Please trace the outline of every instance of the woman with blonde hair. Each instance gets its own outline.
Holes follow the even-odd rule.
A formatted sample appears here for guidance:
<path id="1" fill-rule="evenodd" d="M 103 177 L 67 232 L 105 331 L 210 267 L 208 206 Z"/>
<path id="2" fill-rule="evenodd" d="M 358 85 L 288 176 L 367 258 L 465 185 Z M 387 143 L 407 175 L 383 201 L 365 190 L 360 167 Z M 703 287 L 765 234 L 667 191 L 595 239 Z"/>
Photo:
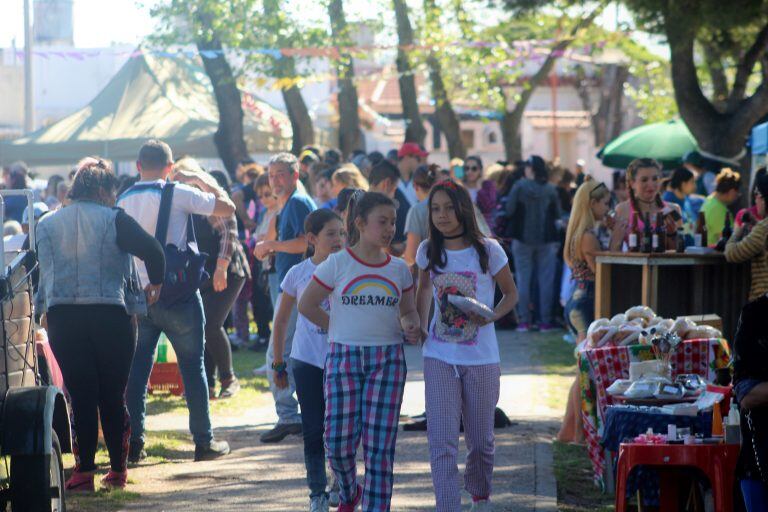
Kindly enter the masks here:
<path id="1" fill-rule="evenodd" d="M 206 321 L 205 326 L 205 363 L 210 399 L 221 398 L 229 398 L 239 391 L 240 386 L 233 369 L 231 344 L 224 327 L 225 320 L 250 274 L 250 270 L 245 253 L 239 241 L 235 213 L 227 217 L 211 217 L 205 218 L 194 216 L 193 225 L 200 250 L 209 255 L 205 266 L 211 278 L 200 287 Z M 202 169 L 196 160 L 189 158 L 182 158 L 174 164 L 172 179 L 197 187 L 205 191 L 219 190 L 226 194 L 230 193 L 213 176 Z M 217 368 L 221 389 L 217 396 L 215 390 L 215 372 Z"/>
<path id="2" fill-rule="evenodd" d="M 334 172 L 331 179 L 334 193 L 337 197 L 340 191 L 345 188 L 361 189 L 366 191 L 369 189 L 369 185 L 368 181 L 359 169 L 352 164 L 345 164 Z"/>
<path id="3" fill-rule="evenodd" d="M 610 192 L 604 183 L 588 178 L 577 190 L 567 228 L 563 254 L 566 264 L 570 267 L 575 285 L 571 296 L 565 308 L 566 318 L 568 322 L 577 333 L 579 343 L 585 339 L 587 330 L 594 318 L 595 284 L 595 255 L 602 249 L 596 230 L 598 223 L 602 221 L 609 209 Z M 562 442 L 583 442 L 583 434 L 580 411 L 580 385 L 577 377 L 571 387 L 565 415 L 558 438 Z"/>

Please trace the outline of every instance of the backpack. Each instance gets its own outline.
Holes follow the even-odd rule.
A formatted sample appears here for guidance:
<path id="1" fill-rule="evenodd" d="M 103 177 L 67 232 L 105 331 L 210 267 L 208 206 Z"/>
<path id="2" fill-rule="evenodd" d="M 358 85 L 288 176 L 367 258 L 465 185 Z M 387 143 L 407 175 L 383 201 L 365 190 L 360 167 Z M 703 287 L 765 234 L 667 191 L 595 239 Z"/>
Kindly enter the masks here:
<path id="1" fill-rule="evenodd" d="M 204 268 L 208 255 L 198 251 L 191 215 L 187 217 L 187 224 L 186 247 L 181 248 L 171 244 L 166 244 L 167 233 L 175 183 L 167 182 L 163 187 L 156 228 L 155 237 L 163 247 L 165 256 L 165 274 L 159 302 L 167 306 L 171 306 L 177 303 L 187 301 L 196 293 L 203 281 L 210 277 Z"/>

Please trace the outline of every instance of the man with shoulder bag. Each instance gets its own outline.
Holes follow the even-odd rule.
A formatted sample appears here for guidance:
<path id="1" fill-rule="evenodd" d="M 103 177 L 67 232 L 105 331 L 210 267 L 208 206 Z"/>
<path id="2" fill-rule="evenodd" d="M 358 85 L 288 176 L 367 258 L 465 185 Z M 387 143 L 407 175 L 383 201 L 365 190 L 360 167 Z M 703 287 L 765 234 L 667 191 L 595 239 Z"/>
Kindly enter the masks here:
<path id="1" fill-rule="evenodd" d="M 121 195 L 117 203 L 149 233 L 153 233 L 163 246 L 166 256 L 166 272 L 160 299 L 148 309 L 148 314 L 138 319 L 138 340 L 126 392 L 131 425 L 131 436 L 129 450 L 129 462 L 136 464 L 147 456 L 144 450 L 144 427 L 147 386 L 154 360 L 154 353 L 161 333 L 165 334 L 176 352 L 180 372 L 182 376 L 189 415 L 189 426 L 195 445 L 195 461 L 210 460 L 226 455 L 230 450 L 226 441 L 214 441 L 209 413 L 208 386 L 204 369 L 205 321 L 200 293 L 198 288 L 205 275 L 203 267 L 206 255 L 197 253 L 193 230 L 189 228 L 191 215 L 226 217 L 234 213 L 235 207 L 229 198 L 211 190 L 206 184 L 200 183 L 200 190 L 188 185 L 166 181 L 173 165 L 172 153 L 168 144 L 151 139 L 140 148 L 137 164 L 141 179 Z M 138 274 L 143 287 L 148 282 L 144 264 L 137 260 Z"/>

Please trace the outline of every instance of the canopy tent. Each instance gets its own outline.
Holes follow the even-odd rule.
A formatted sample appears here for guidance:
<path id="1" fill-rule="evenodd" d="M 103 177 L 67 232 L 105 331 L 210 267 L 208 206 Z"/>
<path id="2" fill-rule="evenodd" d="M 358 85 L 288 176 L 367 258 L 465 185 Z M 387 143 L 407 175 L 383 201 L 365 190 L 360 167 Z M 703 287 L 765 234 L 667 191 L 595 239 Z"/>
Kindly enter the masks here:
<path id="1" fill-rule="evenodd" d="M 626 168 L 631 161 L 637 158 L 653 158 L 657 160 L 667 169 L 673 169 L 681 164 L 685 154 L 698 149 L 696 141 L 686 125 L 681 119 L 673 120 L 645 125 L 629 130 L 607 144 L 597 154 L 605 166 L 619 168 Z"/>
<path id="2" fill-rule="evenodd" d="M 219 158 L 212 138 L 218 125 L 218 111 L 212 86 L 199 58 L 187 58 L 183 56 L 159 57 L 138 51 L 133 55 L 89 105 L 50 126 L 43 128 L 18 139 L 0 143 L 0 163 L 5 164 L 21 159 L 32 166 L 73 164 L 86 155 L 97 155 L 117 161 L 133 161 L 142 143 L 151 138 L 163 139 L 172 147 L 175 155 L 185 154 L 201 158 Z M 243 101 L 245 138 L 250 154 L 290 149 L 291 129 L 287 116 L 245 92 Z"/>

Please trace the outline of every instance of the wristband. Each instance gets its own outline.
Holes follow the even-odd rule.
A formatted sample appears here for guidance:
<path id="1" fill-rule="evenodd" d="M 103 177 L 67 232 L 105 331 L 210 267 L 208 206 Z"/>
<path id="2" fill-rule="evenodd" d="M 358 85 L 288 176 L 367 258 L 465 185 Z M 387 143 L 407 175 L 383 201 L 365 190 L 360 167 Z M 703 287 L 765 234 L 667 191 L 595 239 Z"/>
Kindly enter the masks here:
<path id="1" fill-rule="evenodd" d="M 275 371 L 279 373 L 281 373 L 286 372 L 287 366 L 286 362 L 282 362 L 278 363 L 273 361 L 272 365 L 271 363 L 271 368 Z"/>

